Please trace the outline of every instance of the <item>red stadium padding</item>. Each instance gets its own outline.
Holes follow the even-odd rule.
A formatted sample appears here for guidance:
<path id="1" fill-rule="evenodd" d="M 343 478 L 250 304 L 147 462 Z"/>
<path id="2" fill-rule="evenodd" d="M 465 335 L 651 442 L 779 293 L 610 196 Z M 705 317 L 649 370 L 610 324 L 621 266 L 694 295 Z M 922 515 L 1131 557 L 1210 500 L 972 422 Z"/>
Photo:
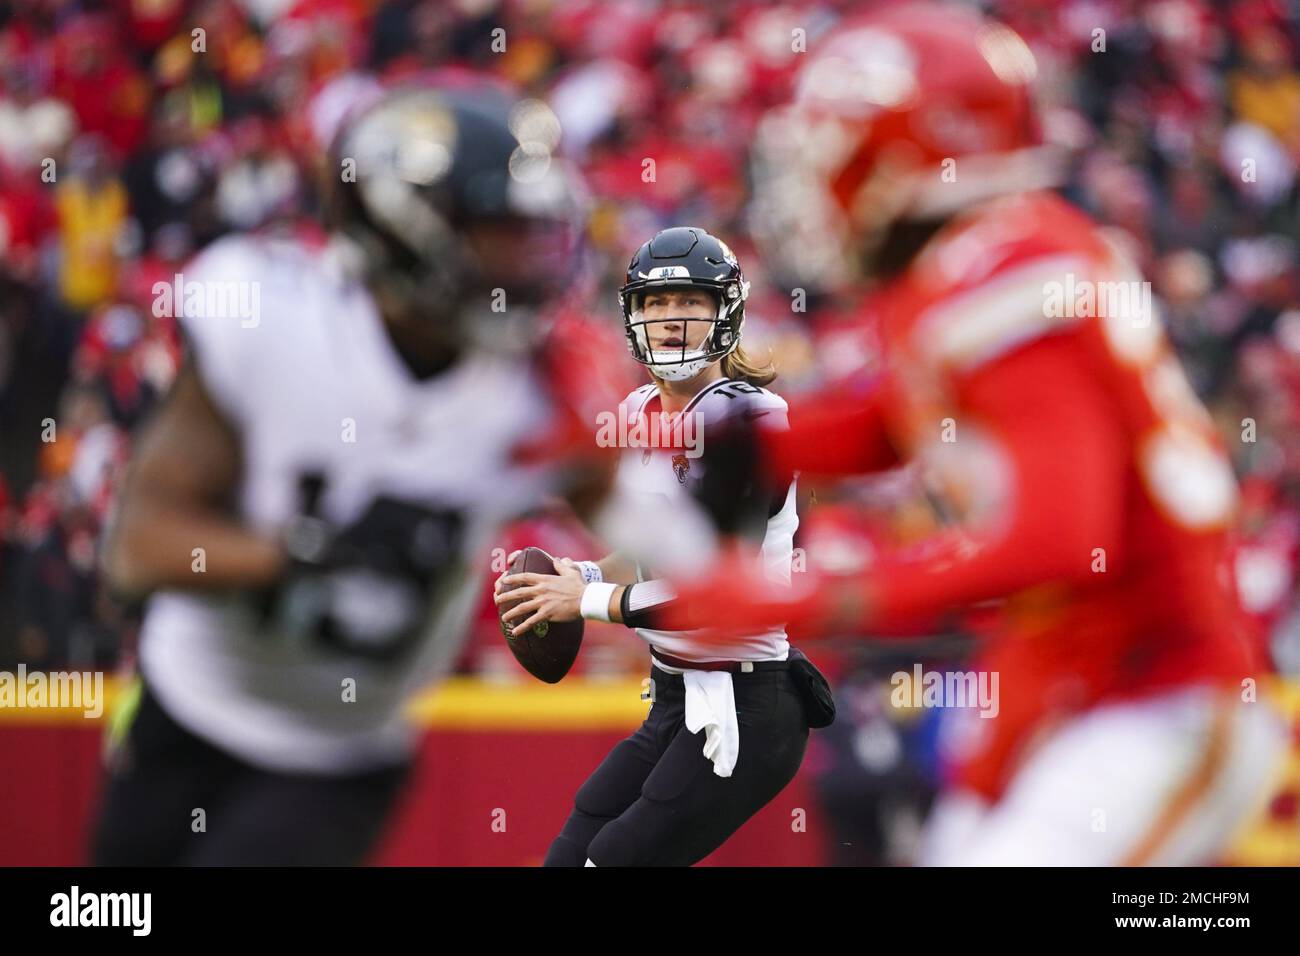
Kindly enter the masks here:
<path id="1" fill-rule="evenodd" d="M 408 792 L 374 862 L 381 865 L 538 866 L 570 810 L 573 794 L 619 739 L 634 729 L 636 720 L 620 731 L 621 713 L 593 719 L 594 729 L 528 729 L 526 718 L 510 717 L 507 725 L 478 730 L 463 724 L 478 717 L 460 707 L 435 709 Z M 0 781 L 0 866 L 84 865 L 87 840 L 100 789 L 102 723 L 48 710 L 44 714 L 11 712 L 0 726 L 0 765 L 9 769 Z M 702 865 L 736 866 L 814 866 L 825 861 L 824 836 L 806 771 Z M 517 698 L 550 690 L 537 683 L 509 691 Z M 567 698 L 587 693 L 580 681 L 560 692 Z M 496 700 L 502 689 L 469 692 L 488 701 Z"/>
<path id="2" fill-rule="evenodd" d="M 497 732 L 433 731 L 426 740 L 414 783 L 402 805 L 393 831 L 385 841 L 376 862 L 385 865 L 477 865 L 498 866 L 539 865 L 570 810 L 573 794 L 623 734 L 604 732 Z M 816 866 L 825 860 L 823 837 L 805 775 L 801 775 L 702 865 L 745 866 Z M 806 809 L 807 832 L 793 832 L 794 810 Z"/>

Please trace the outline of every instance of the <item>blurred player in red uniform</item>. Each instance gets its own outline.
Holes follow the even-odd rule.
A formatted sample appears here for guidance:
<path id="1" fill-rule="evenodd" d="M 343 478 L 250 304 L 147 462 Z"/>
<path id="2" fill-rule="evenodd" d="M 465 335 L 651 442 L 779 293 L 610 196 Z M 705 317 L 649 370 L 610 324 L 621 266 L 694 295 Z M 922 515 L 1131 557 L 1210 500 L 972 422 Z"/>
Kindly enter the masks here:
<path id="1" fill-rule="evenodd" d="M 1029 93 L 1035 59 L 1014 31 L 959 11 L 920 6 L 891 9 L 848 22 L 820 43 L 798 78 L 793 104 L 768 117 L 757 148 L 757 212 L 782 264 L 805 282 L 843 293 L 867 277 L 885 282 L 872 296 L 887 371 L 868 396 L 823 398 L 792 414 L 793 430 L 732 445 L 762 452 L 776 482 L 793 472 L 849 475 L 915 462 L 949 525 L 919 545 L 879 555 L 865 574 L 797 575 L 795 598 L 761 593 L 729 570 L 680 590 L 663 626 L 710 622 L 730 630 L 786 619 L 799 635 L 891 631 L 999 599 L 976 671 L 997 677 L 998 699 L 984 716 L 965 709 L 954 722 L 955 776 L 931 821 L 921 862 L 937 864 L 1184 864 L 1210 861 L 1264 793 L 1283 742 L 1273 714 L 1252 692 L 1264 671 L 1240 636 L 1241 617 L 1223 563 L 1225 534 L 1234 514 L 1238 490 L 1227 458 L 1163 335 L 1146 283 L 1101 229 L 1053 193 L 1051 153 L 1041 146 Z M 724 516 L 725 476 L 716 469 L 703 495 Z"/>

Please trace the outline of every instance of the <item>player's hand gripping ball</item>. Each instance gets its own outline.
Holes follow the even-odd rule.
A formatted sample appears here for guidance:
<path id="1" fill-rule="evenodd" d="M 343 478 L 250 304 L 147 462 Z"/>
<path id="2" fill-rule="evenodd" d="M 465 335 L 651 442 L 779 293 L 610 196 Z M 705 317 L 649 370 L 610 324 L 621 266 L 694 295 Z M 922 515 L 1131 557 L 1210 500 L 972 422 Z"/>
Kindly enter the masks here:
<path id="1" fill-rule="evenodd" d="M 584 621 L 580 618 L 565 621 L 541 620 L 516 636 L 512 631 L 530 616 L 524 615 L 508 621 L 503 618 L 510 611 L 528 600 L 531 594 L 513 600 L 504 596 L 516 590 L 529 588 L 528 582 L 505 583 L 512 575 L 537 575 L 558 576 L 554 561 L 544 550 L 530 546 L 514 555 L 510 567 L 497 585 L 497 600 L 502 632 L 514 656 L 529 673 L 546 683 L 557 683 L 568 673 L 577 657 L 584 633 Z"/>

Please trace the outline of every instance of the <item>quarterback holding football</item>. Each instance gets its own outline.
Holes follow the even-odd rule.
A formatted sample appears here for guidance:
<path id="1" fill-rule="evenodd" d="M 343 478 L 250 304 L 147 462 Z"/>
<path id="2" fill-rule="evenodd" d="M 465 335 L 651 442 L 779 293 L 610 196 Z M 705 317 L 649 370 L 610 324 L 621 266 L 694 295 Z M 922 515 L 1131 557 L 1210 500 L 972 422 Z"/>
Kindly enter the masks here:
<path id="1" fill-rule="evenodd" d="M 709 854 L 787 785 L 801 764 L 810 726 L 801 682 L 812 666 L 791 649 L 779 623 L 740 634 L 724 645 L 700 645 L 691 632 L 657 628 L 652 619 L 673 601 L 673 589 L 652 570 L 614 553 L 598 561 L 560 560 L 557 575 L 506 574 L 498 581 L 498 605 L 512 605 L 501 618 L 518 633 L 545 622 L 582 618 L 624 623 L 649 646 L 651 712 L 637 732 L 620 742 L 577 792 L 571 815 L 550 847 L 547 866 L 691 865 Z M 660 419 L 665 427 L 642 429 L 642 434 L 672 436 L 655 447 L 629 447 L 622 453 L 617 485 L 624 496 L 639 496 L 664 515 L 695 507 L 687 493 L 708 467 L 707 433 L 736 417 L 784 423 L 787 403 L 766 388 L 775 372 L 757 365 L 740 349 L 749 284 L 728 245 L 697 227 L 676 227 L 659 232 L 633 255 L 620 296 L 628 348 L 652 379 L 626 396 L 620 416 L 632 422 Z M 747 572 L 767 587 L 788 588 L 797 515 L 794 478 L 753 504 L 764 515 L 746 549 Z M 669 547 L 707 557 L 705 546 L 678 538 Z M 702 455 L 692 456 L 684 439 L 695 433 L 703 435 Z M 681 427 L 687 416 L 695 416 L 700 429 Z M 742 481 L 731 492 L 746 495 Z"/>

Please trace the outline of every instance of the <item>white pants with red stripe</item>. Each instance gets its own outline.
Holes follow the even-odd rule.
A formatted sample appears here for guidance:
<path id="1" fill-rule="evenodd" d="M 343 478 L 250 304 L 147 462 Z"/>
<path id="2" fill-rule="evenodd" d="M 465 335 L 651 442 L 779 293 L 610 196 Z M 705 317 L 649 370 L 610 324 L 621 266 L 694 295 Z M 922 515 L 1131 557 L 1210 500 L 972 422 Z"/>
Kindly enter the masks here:
<path id="1" fill-rule="evenodd" d="M 991 805 L 965 790 L 943 794 L 928 821 L 919 861 L 923 865 L 1073 865 L 1092 866 L 1213 864 L 1269 795 L 1287 745 L 1287 734 L 1278 713 L 1265 701 L 1245 702 L 1220 690 L 1197 687 L 1091 710 L 1063 725 L 1027 758 L 1000 801 Z"/>

